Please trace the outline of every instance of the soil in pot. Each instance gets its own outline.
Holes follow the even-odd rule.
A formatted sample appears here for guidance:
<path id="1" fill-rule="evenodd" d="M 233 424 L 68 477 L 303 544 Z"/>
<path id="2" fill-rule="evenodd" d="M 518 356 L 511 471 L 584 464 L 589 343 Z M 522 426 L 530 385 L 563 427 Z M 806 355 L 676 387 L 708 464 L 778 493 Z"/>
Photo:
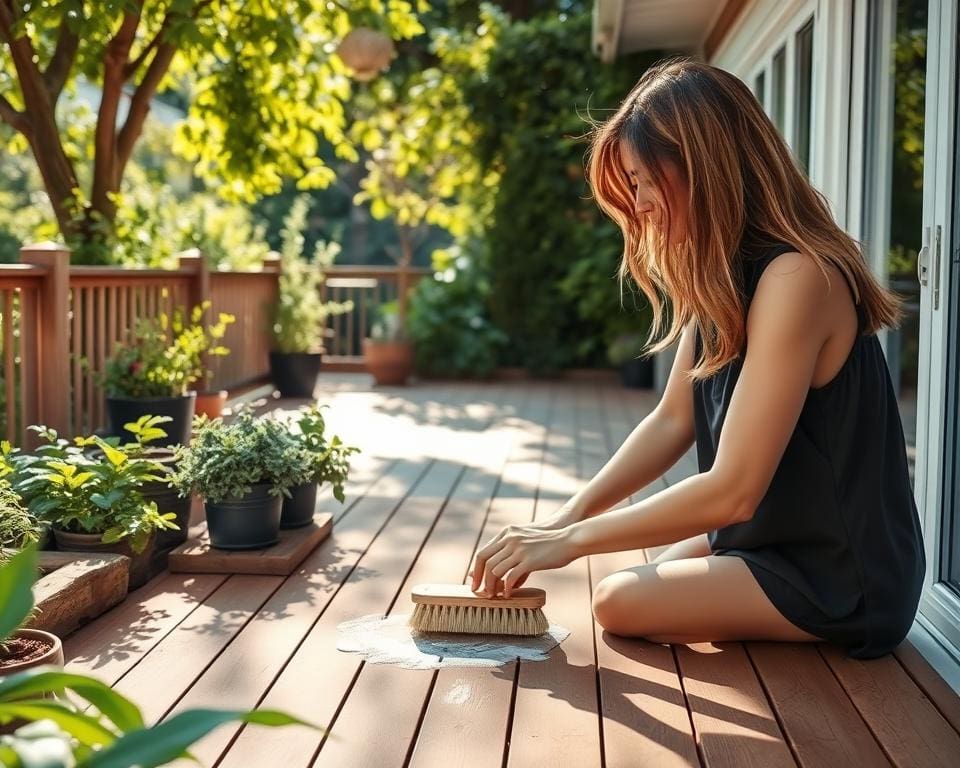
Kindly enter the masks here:
<path id="1" fill-rule="evenodd" d="M 173 397 L 132 398 L 107 396 L 108 433 L 112 436 L 120 436 L 126 443 L 135 439 L 134 435 L 122 427 L 125 423 L 135 422 L 143 415 L 168 416 L 174 420 L 161 426 L 167 433 L 166 444 L 185 444 L 189 442 L 196 401 L 196 392 L 190 392 L 185 395 Z"/>
<path id="2" fill-rule="evenodd" d="M 41 630 L 23 629 L 14 633 L 13 637 L 5 641 L 6 653 L 0 648 L 0 676 L 12 674 L 36 666 L 47 664 L 63 666 L 64 660 L 62 645 L 57 636 Z"/>
<path id="3" fill-rule="evenodd" d="M 283 498 L 280 528 L 283 529 L 303 527 L 312 523 L 314 517 L 318 487 L 317 483 L 308 483 L 291 488 L 291 498 Z"/>
<path id="4" fill-rule="evenodd" d="M 134 589 L 144 584 L 152 575 L 151 562 L 156 545 L 156 534 L 152 535 L 143 551 L 139 553 L 134 553 L 128 541 L 124 539 L 113 543 L 102 543 L 100 534 L 73 533 L 54 528 L 53 532 L 58 550 L 67 551 L 122 554 L 130 558 L 130 563 L 128 589 Z"/>
<path id="5" fill-rule="evenodd" d="M 283 353 L 276 351 L 270 351 L 269 356 L 270 370 L 273 383 L 283 398 L 313 398 L 321 368 L 323 354 L 319 352 L 311 353 Z"/>
<path id="6" fill-rule="evenodd" d="M 247 495 L 241 498 L 226 499 L 216 502 L 204 501 L 210 545 L 218 549 L 256 549 L 270 546 L 278 542 L 283 497 L 269 495 L 270 485 L 265 483 L 253 487 Z"/>
<path id="7" fill-rule="evenodd" d="M 198 391 L 196 394 L 196 402 L 195 411 L 196 415 L 205 415 L 211 419 L 222 417 L 221 416 L 228 397 L 228 390 L 220 390 L 218 391 Z"/>

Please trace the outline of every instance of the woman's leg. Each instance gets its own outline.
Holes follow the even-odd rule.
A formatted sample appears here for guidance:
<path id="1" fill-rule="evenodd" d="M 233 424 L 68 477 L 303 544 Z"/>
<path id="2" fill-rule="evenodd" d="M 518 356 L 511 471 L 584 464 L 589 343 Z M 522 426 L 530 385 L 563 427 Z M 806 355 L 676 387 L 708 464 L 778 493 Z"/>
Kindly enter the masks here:
<path id="1" fill-rule="evenodd" d="M 653 642 L 682 643 L 743 640 L 815 641 L 820 640 L 790 623 L 770 602 L 741 558 L 734 556 L 695 555 L 671 560 L 669 554 L 702 552 L 696 538 L 675 544 L 651 563 L 611 574 L 599 582 L 593 596 L 593 613 L 598 622 L 611 633 L 631 637 L 643 637 Z"/>

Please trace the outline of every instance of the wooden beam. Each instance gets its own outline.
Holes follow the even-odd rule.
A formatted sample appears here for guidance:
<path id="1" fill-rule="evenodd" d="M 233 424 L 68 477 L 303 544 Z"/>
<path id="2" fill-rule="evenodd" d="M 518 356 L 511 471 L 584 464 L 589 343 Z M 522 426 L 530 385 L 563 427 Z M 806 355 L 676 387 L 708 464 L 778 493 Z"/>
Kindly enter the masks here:
<path id="1" fill-rule="evenodd" d="M 709 62 L 720 45 L 727 36 L 734 23 L 748 4 L 749 0 L 728 0 L 707 36 L 704 43 L 704 57 Z"/>

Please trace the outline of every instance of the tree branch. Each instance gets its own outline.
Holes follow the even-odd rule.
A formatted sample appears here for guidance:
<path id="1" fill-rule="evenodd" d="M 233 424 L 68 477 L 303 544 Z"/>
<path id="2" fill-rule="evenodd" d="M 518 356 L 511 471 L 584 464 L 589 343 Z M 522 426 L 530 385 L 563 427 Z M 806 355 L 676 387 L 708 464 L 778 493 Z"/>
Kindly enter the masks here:
<path id="1" fill-rule="evenodd" d="M 164 36 L 170 25 L 172 14 L 168 13 L 165 17 L 158 32 L 150 42 L 141 52 L 134 61 L 130 62 L 125 68 L 124 74 L 125 80 L 129 80 L 145 62 L 152 51 L 158 47 L 163 41 Z M 212 4 L 213 0 L 202 0 L 195 7 L 191 14 L 191 18 L 196 19 L 202 10 Z"/>
<path id="2" fill-rule="evenodd" d="M 0 95 L 0 118 L 29 139 L 31 138 L 31 125 L 25 113 L 15 109 L 6 98 Z"/>
<path id="3" fill-rule="evenodd" d="M 44 81 L 52 102 L 56 103 L 62 91 L 73 65 L 78 48 L 79 38 L 77 34 L 71 31 L 65 19 L 61 23 L 58 39 L 54 53 L 43 75 Z"/>
<path id="4" fill-rule="evenodd" d="M 140 135 L 153 98 L 161 81 L 169 68 L 177 49 L 169 43 L 161 43 L 158 48 L 144 76 L 133 95 L 126 120 L 118 136 L 117 144 L 118 148 L 118 175 L 122 176 L 123 171 L 132 153 L 133 148 Z"/>

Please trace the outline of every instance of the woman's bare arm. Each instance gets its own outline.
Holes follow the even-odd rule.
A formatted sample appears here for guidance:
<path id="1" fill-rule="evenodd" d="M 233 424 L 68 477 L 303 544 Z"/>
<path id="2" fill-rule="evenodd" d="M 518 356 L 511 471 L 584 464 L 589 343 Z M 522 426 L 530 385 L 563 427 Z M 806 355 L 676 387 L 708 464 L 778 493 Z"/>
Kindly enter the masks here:
<path id="1" fill-rule="evenodd" d="M 578 519 L 588 518 L 604 512 L 658 478 L 671 467 L 692 445 L 694 437 L 692 385 L 685 374 L 693 365 L 693 327 L 692 322 L 682 333 L 666 389 L 657 407 L 639 423 L 601 470 L 577 493 L 569 503 Z"/>

